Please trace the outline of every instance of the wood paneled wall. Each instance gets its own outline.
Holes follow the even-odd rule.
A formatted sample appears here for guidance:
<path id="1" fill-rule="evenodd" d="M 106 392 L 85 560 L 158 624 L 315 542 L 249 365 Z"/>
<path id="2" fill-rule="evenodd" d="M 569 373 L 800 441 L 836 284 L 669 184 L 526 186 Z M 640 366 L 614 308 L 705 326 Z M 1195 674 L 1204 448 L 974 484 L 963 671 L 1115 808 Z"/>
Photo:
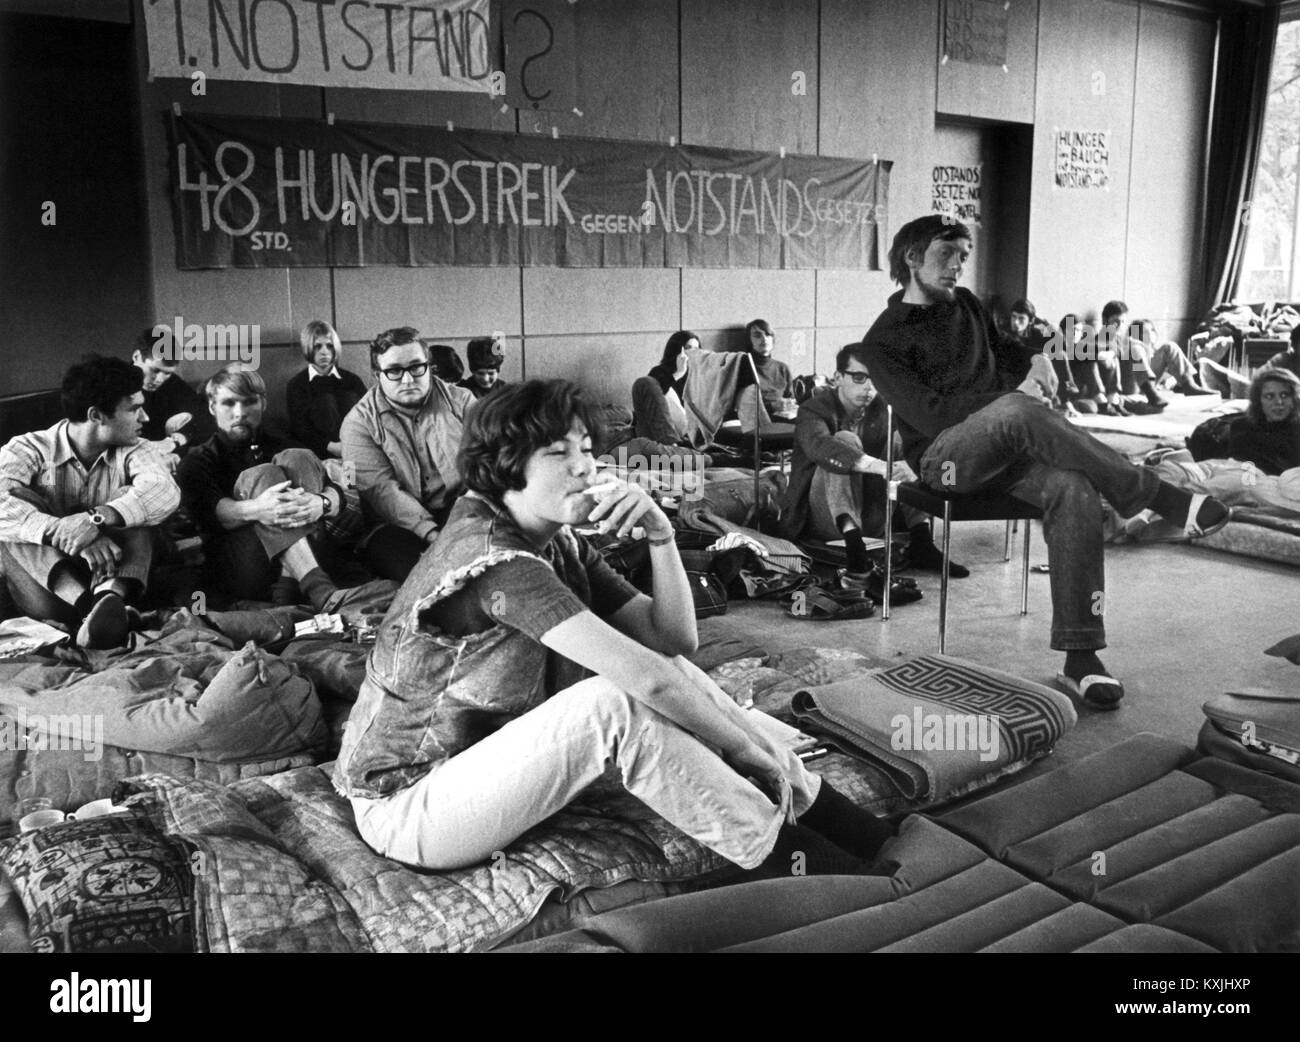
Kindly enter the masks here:
<path id="1" fill-rule="evenodd" d="M 579 113 L 501 112 L 501 99 L 475 95 L 314 89 L 209 81 L 207 97 L 191 97 L 188 82 L 144 82 L 146 40 L 136 0 L 136 33 L 154 308 L 159 319 L 260 324 L 271 373 L 296 369 L 296 330 L 311 317 L 334 320 L 348 346 L 344 364 L 365 371 L 364 343 L 383 327 L 408 323 L 462 351 L 467 338 L 500 329 L 511 339 L 505 377 L 578 375 L 601 397 L 626 403 L 631 380 L 649 369 L 672 330 L 691 327 L 710 346 L 740 345 L 744 321 L 765 316 L 778 330 L 777 354 L 799 371 L 828 370 L 836 348 L 864 332 L 893 290 L 885 272 L 493 268 L 233 270 L 182 273 L 176 269 L 162 114 L 177 100 L 189 111 L 254 115 L 443 124 L 510 132 L 681 141 L 715 146 L 798 151 L 892 163 L 887 235 L 930 207 L 931 168 L 957 151 L 996 156 L 1031 184 L 1027 244 L 985 230 L 998 249 L 1024 253 L 1019 265 L 976 266 L 967 283 L 1008 300 L 1027 291 L 1046 315 L 1093 310 L 1115 295 L 1173 327 L 1190 319 L 1202 149 L 1214 40 L 1213 17 L 1140 0 L 1013 0 L 1009 12 L 1008 69 L 940 61 L 942 0 L 581 0 L 577 6 Z M 1052 130 L 1057 126 L 1111 131 L 1113 184 L 1108 191 L 1068 191 L 1053 187 Z M 990 121 L 1033 125 L 1033 154 L 989 153 L 982 125 Z M 1025 285 L 994 286 L 993 272 L 1026 271 Z M 792 92 L 794 73 L 803 73 L 806 94 Z"/>

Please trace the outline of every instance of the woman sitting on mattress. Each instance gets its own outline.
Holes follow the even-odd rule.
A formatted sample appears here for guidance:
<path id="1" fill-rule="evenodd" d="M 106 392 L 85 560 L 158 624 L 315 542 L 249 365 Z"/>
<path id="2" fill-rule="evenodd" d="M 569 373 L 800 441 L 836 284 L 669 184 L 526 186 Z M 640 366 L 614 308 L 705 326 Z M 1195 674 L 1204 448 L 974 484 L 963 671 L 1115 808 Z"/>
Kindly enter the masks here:
<path id="1" fill-rule="evenodd" d="M 1192 460 L 1190 452 L 1180 451 L 1163 456 L 1155 466 L 1162 479 L 1190 492 L 1211 495 L 1232 506 L 1262 507 L 1290 514 L 1300 514 L 1300 379 L 1287 370 L 1265 368 L 1257 372 L 1250 382 L 1248 410 L 1229 427 L 1228 459 Z M 1148 510 L 1125 522 L 1126 533 L 1137 537 L 1156 516 Z"/>
<path id="2" fill-rule="evenodd" d="M 335 787 L 352 801 L 360 834 L 380 854 L 411 865 L 447 870 L 481 862 L 572 801 L 613 763 L 630 792 L 681 830 L 742 868 L 788 875 L 795 852 L 803 852 L 808 873 L 871 874 L 870 862 L 893 829 L 855 806 L 754 725 L 753 719 L 685 658 L 698 645 L 692 598 L 669 520 L 642 489 L 617 482 L 596 483 L 589 408 L 576 385 L 562 381 L 526 381 L 487 397 L 468 415 L 458 463 L 470 492 L 457 502 L 436 541 L 403 585 L 381 627 L 335 769 Z M 645 529 L 653 567 L 653 596 L 641 594 L 616 574 L 573 526 L 585 524 L 626 536 L 635 525 Z"/>

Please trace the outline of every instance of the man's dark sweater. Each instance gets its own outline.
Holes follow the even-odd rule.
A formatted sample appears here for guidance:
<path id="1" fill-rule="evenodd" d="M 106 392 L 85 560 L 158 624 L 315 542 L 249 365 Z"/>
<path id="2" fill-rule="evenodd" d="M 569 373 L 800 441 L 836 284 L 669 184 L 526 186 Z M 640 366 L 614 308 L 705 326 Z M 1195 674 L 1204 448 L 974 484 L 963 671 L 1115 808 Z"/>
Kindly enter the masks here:
<path id="1" fill-rule="evenodd" d="M 956 300 L 925 305 L 904 304 L 901 290 L 892 295 L 886 308 L 863 338 L 868 369 L 881 396 L 893 406 L 902 438 L 904 454 L 911 468 L 920 473 L 920 457 L 936 436 L 1020 385 L 1028 371 L 1028 357 L 1013 340 L 1000 336 L 994 322 L 977 297 L 965 288 L 956 288 Z"/>
<path id="2" fill-rule="evenodd" d="M 184 504 L 205 540 L 223 535 L 225 531 L 216 516 L 216 507 L 220 500 L 233 497 L 236 480 L 243 471 L 258 464 L 267 463 L 282 449 L 300 446 L 262 428 L 253 442 L 236 442 L 220 429 L 203 444 L 194 446 L 181 461 L 176 476 Z"/>
<path id="3" fill-rule="evenodd" d="M 204 397 L 194 390 L 177 374 L 172 374 L 156 390 L 143 392 L 144 407 L 149 419 L 143 424 L 142 437 L 149 441 L 157 441 L 166 437 L 165 424 L 168 419 L 180 413 L 190 413 L 193 417 L 190 423 L 182 429 L 188 440 L 188 445 L 193 445 L 206 439 L 215 431 L 215 425 Z"/>

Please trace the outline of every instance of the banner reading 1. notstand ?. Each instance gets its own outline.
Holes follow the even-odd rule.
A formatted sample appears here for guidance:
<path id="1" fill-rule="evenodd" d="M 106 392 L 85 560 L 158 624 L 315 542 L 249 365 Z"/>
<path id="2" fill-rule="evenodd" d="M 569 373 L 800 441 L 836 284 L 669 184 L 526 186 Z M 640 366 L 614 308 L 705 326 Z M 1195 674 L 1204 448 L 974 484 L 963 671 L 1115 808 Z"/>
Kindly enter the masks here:
<path id="1" fill-rule="evenodd" d="M 589 139 L 562 139 L 408 126 L 168 115 L 178 264 L 183 269 L 234 267 L 505 265 L 601 267 L 880 268 L 891 163 Z"/>
<path id="2" fill-rule="evenodd" d="M 143 0 L 151 76 L 166 78 L 192 78 L 200 72 L 205 79 L 307 84 L 316 86 L 490 92 L 489 0 L 347 0 L 341 4 L 331 0 Z"/>

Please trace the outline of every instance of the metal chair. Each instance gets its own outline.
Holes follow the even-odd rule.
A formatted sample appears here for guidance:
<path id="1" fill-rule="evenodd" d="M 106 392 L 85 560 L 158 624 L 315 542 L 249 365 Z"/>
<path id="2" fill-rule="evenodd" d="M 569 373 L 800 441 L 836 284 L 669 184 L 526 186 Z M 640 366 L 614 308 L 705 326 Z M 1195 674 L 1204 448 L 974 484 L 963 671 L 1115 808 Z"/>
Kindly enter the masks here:
<path id="1" fill-rule="evenodd" d="M 939 491 L 918 482 L 902 483 L 887 478 L 888 495 L 886 505 L 884 602 L 882 608 L 882 622 L 890 619 L 890 590 L 893 569 L 891 552 L 895 503 L 901 503 L 943 520 L 942 555 L 939 620 L 939 653 L 945 653 L 950 554 L 950 525 L 956 521 L 1005 520 L 1007 525 L 1004 543 L 1004 561 L 1010 561 L 1010 540 L 1015 521 L 1025 520 L 1023 551 L 1020 615 L 1027 615 L 1031 520 L 1042 520 L 1043 512 L 1040 508 L 1003 493 L 958 494 Z M 893 471 L 893 407 L 888 405 L 886 465 L 888 475 Z"/>

